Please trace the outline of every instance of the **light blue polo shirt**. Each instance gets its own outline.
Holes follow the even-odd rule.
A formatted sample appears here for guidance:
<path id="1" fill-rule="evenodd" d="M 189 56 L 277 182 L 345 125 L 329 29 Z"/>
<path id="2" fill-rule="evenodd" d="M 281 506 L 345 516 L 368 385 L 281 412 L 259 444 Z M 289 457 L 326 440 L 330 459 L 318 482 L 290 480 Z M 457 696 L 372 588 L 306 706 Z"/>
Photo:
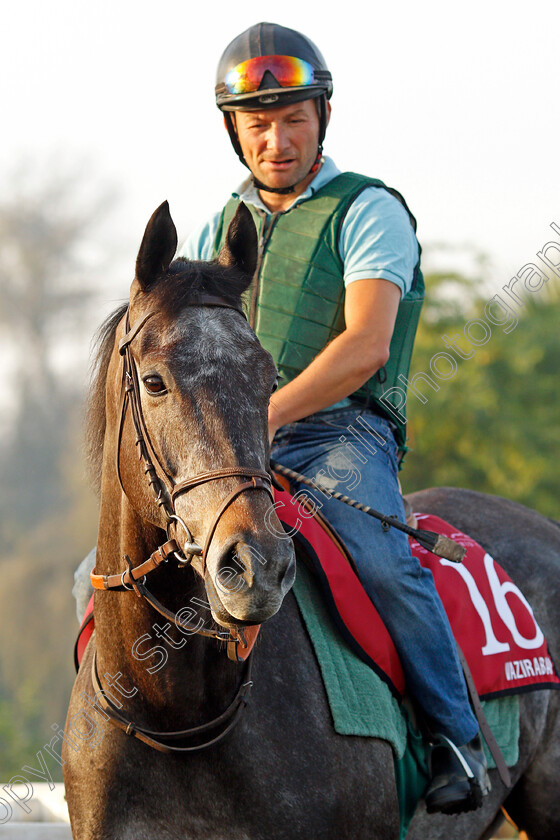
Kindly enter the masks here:
<path id="1" fill-rule="evenodd" d="M 338 244 L 340 256 L 344 266 L 344 281 L 346 285 L 359 279 L 380 278 L 395 283 L 403 295 L 410 290 L 414 268 L 418 260 L 418 244 L 408 214 L 398 199 L 382 188 L 368 187 L 359 194 L 349 209 L 341 229 Z M 210 260 L 220 213 L 216 213 L 202 225 L 193 231 L 179 249 L 177 256 L 195 260 Z M 320 170 L 304 192 L 295 199 L 291 207 L 307 199 L 341 173 L 330 157 L 325 157 Z M 269 214 L 270 210 L 265 206 L 251 180 L 247 179 L 233 196 Z"/>
<path id="2" fill-rule="evenodd" d="M 340 231 L 338 246 L 339 254 L 344 266 L 344 282 L 346 286 L 359 279 L 380 278 L 395 283 L 404 295 L 410 290 L 415 266 L 418 260 L 418 243 L 408 215 L 401 202 L 383 188 L 369 187 L 361 192 L 350 206 Z M 195 260 L 210 260 L 221 210 L 191 233 L 178 251 L 177 256 Z M 291 207 L 307 199 L 341 173 L 330 157 L 324 157 L 321 168 L 306 190 L 292 201 Z M 250 204 L 270 215 L 271 211 L 264 205 L 249 177 L 232 196 Z M 347 407 L 353 404 L 349 397 L 321 410 L 326 411 Z"/>

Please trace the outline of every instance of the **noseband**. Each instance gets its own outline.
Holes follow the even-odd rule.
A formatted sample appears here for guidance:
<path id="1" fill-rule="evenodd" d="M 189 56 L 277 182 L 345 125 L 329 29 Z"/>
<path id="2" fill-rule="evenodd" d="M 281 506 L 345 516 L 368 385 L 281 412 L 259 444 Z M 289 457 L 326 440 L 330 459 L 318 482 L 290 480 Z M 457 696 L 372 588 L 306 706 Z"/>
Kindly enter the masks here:
<path id="1" fill-rule="evenodd" d="M 126 494 L 120 470 L 120 455 L 125 419 L 129 405 L 135 436 L 135 440 L 148 482 L 166 521 L 167 541 L 156 549 L 147 560 L 134 568 L 127 554 L 124 558 L 128 567 L 125 571 L 111 575 L 91 574 L 92 585 L 97 589 L 122 591 L 133 590 L 138 596 L 146 599 L 160 614 L 173 621 L 176 616 L 159 602 L 145 585 L 146 577 L 151 571 L 172 560 L 183 566 L 191 564 L 194 556 L 201 557 L 200 575 L 204 578 L 206 571 L 206 562 L 212 539 L 222 515 L 235 499 L 246 490 L 264 489 L 274 501 L 271 485 L 271 476 L 266 472 L 252 468 L 236 467 L 219 469 L 199 474 L 177 484 L 162 463 L 152 443 L 146 424 L 142 408 L 138 372 L 131 350 L 131 343 L 155 312 L 149 312 L 131 328 L 127 309 L 125 324 L 126 335 L 119 341 L 118 350 L 123 359 L 123 370 L 119 411 L 120 417 L 116 456 L 116 470 L 122 490 Z M 204 483 L 230 477 L 251 478 L 242 482 L 225 498 L 214 515 L 203 546 L 196 543 L 188 526 L 175 510 L 176 501 L 179 496 Z M 242 627 L 232 631 L 201 629 L 194 622 L 182 621 L 180 625 L 189 631 L 228 642 L 228 656 L 234 660 L 245 659 L 250 649 Z M 223 307 L 232 309 L 245 317 L 243 310 L 219 296 L 199 293 L 198 298 L 186 305 Z M 187 541 L 181 548 L 175 539 L 170 537 L 170 528 L 180 524 L 187 536 Z M 246 628 L 248 635 L 257 636 L 253 628 Z M 246 655 L 241 654 L 240 647 L 246 649 Z"/>

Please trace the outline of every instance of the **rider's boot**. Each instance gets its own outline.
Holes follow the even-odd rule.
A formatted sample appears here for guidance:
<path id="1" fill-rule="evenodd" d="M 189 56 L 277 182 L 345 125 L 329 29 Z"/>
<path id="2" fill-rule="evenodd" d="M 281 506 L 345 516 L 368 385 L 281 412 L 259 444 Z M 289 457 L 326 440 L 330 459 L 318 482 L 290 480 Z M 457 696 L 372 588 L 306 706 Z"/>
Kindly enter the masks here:
<path id="1" fill-rule="evenodd" d="M 430 775 L 431 781 L 425 796 L 426 806 L 428 813 L 440 812 L 446 814 L 456 814 L 474 810 L 480 807 L 484 796 L 489 793 L 491 786 L 487 771 L 487 764 L 479 733 L 470 742 L 458 748 L 444 736 L 439 736 L 440 740 L 432 749 L 429 760 Z"/>

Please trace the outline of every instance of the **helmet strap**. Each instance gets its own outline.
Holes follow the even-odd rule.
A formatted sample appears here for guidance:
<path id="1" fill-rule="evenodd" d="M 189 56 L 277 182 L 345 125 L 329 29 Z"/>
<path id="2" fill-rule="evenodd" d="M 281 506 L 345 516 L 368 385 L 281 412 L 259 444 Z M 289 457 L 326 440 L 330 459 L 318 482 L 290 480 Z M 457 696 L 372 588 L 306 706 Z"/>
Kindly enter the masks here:
<path id="1" fill-rule="evenodd" d="M 258 179 L 252 174 L 252 182 L 256 189 L 260 191 L 264 191 L 281 195 L 293 193 L 294 192 L 298 182 L 290 186 L 279 188 L 270 187 L 265 184 Z"/>
<path id="2" fill-rule="evenodd" d="M 290 186 L 279 188 L 270 187 L 263 183 L 252 174 L 252 184 L 260 191 L 264 191 L 282 195 L 293 193 L 298 185 L 303 180 L 308 177 L 308 175 L 316 173 L 320 167 L 322 155 L 322 146 L 319 146 L 317 155 L 313 164 L 306 176 L 304 178 Z"/>
<path id="3" fill-rule="evenodd" d="M 241 162 L 249 168 L 247 163 L 246 163 L 237 133 L 232 113 L 233 112 L 225 111 L 223 113 L 225 125 L 227 129 L 233 147 Z"/>

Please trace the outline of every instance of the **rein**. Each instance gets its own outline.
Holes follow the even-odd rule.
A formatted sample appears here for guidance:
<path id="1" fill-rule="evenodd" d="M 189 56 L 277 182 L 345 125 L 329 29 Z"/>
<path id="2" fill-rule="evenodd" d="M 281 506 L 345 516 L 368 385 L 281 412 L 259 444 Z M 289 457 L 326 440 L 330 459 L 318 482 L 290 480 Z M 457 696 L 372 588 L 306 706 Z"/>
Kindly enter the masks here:
<path id="1" fill-rule="evenodd" d="M 127 735 L 135 737 L 156 750 L 167 753 L 179 753 L 194 752 L 214 746 L 225 738 L 237 723 L 245 707 L 253 683 L 251 679 L 252 659 L 248 658 L 244 677 L 234 698 L 224 712 L 210 722 L 184 730 L 162 732 L 151 730 L 129 721 L 110 700 L 107 691 L 102 689 L 97 669 L 96 651 L 93 658 L 91 675 L 96 701 L 108 716 L 113 724 Z M 199 744 L 187 746 L 179 746 L 165 742 L 204 736 L 225 725 L 224 729 L 209 740 Z"/>
<path id="2" fill-rule="evenodd" d="M 157 568 L 171 561 L 183 566 L 191 565 L 194 555 L 201 559 L 200 575 L 204 579 L 206 572 L 206 560 L 213 536 L 223 513 L 241 493 L 251 490 L 265 490 L 274 501 L 269 473 L 253 468 L 236 467 L 213 470 L 176 483 L 163 466 L 150 438 L 142 409 L 138 373 L 131 349 L 132 342 L 155 312 L 149 312 L 131 328 L 128 308 L 125 323 L 125 334 L 117 346 L 123 361 L 123 369 L 119 413 L 120 417 L 116 455 L 116 471 L 122 491 L 126 495 L 120 469 L 120 453 L 126 416 L 129 408 L 140 458 L 143 462 L 145 475 L 166 521 L 167 541 L 158 547 L 147 560 L 136 566 L 124 555 L 127 568 L 123 572 L 99 575 L 93 570 L 90 576 L 93 587 L 98 590 L 134 591 L 137 596 L 144 599 L 160 614 L 175 623 L 177 617 L 151 593 L 145 584 L 147 576 Z M 221 741 L 237 723 L 244 708 L 252 685 L 251 675 L 252 663 L 250 654 L 259 630 L 259 625 L 231 630 L 201 628 L 193 621 L 181 619 L 181 627 L 189 632 L 226 642 L 228 659 L 246 662 L 244 675 L 234 698 L 225 711 L 213 720 L 205 724 L 176 732 L 157 732 L 141 727 L 126 719 L 108 699 L 99 679 L 95 653 L 92 665 L 92 683 L 100 704 L 114 725 L 152 747 L 165 752 L 188 752 L 204 749 Z M 223 501 L 216 512 L 207 533 L 203 547 L 196 542 L 188 526 L 174 509 L 177 497 L 204 483 L 230 477 L 244 478 Z M 245 317 L 242 309 L 219 296 L 201 294 L 187 306 L 215 306 L 233 309 Z M 225 729 L 209 740 L 194 746 L 176 746 L 164 742 L 202 736 L 225 725 Z M 170 535 L 170 529 L 178 523 L 184 530 L 188 540 L 181 546 Z"/>

